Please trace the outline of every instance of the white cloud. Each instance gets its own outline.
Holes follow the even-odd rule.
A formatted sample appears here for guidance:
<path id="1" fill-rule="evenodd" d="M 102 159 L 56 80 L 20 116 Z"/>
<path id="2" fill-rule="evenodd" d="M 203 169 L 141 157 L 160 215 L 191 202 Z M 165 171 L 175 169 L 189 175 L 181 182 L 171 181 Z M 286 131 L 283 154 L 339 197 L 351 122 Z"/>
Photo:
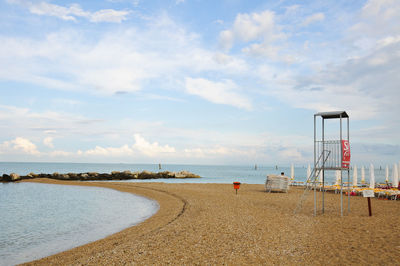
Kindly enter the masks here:
<path id="1" fill-rule="evenodd" d="M 48 147 L 50 148 L 54 148 L 53 139 L 53 137 L 47 137 L 43 140 L 43 144 Z"/>
<path id="2" fill-rule="evenodd" d="M 148 24 L 141 28 L 129 27 L 116 31 L 105 32 L 95 38 L 87 36 L 78 30 L 68 30 L 47 34 L 43 39 L 33 39 L 29 37 L 4 37 L 0 35 L 0 79 L 36 84 L 53 89 L 88 91 L 92 93 L 111 94 L 118 92 L 136 92 L 142 89 L 144 84 L 154 80 L 163 84 L 165 89 L 182 89 L 181 79 L 188 75 L 200 74 L 204 72 L 216 72 L 228 75 L 243 75 L 248 69 L 248 63 L 241 58 L 234 56 L 225 56 L 224 60 L 213 51 L 202 48 L 197 35 L 189 32 L 164 16 L 151 19 Z"/>
<path id="3" fill-rule="evenodd" d="M 278 153 L 281 158 L 282 159 L 288 161 L 295 161 L 300 162 L 304 161 L 304 159 L 301 153 L 298 149 L 293 147 L 294 148 L 286 148 L 278 152 Z"/>
<path id="4" fill-rule="evenodd" d="M 134 134 L 135 143 L 132 147 L 142 153 L 150 157 L 158 156 L 165 153 L 175 153 L 176 151 L 174 147 L 170 147 L 169 145 L 163 145 L 165 146 L 160 145 L 156 142 L 151 143 L 146 140 L 139 134 Z"/>
<path id="5" fill-rule="evenodd" d="M 20 153 L 32 155 L 39 155 L 40 153 L 37 149 L 36 145 L 34 144 L 28 139 L 21 137 L 16 137 L 16 138 L 10 141 L 6 141 L 1 144 L 0 145 L 0 153 Z"/>
<path id="6" fill-rule="evenodd" d="M 387 21 L 395 17 L 398 17 L 398 14 L 400 10 L 400 5 L 398 1 L 394 0 L 370 0 L 363 6 L 362 11 L 362 15 L 369 18 L 373 17 L 377 18 L 380 17 L 380 19 Z"/>
<path id="7" fill-rule="evenodd" d="M 400 106 L 392 99 L 397 99 L 399 96 L 398 84 L 400 84 L 400 77 L 396 74 L 400 72 L 400 53 L 396 53 L 400 47 L 400 43 L 393 43 L 393 44 L 376 49 L 361 57 L 345 60 L 341 64 L 333 65 L 326 64 L 325 68 L 307 76 L 291 77 L 293 81 L 279 84 L 280 89 L 271 91 L 274 95 L 288 102 L 294 107 L 303 108 L 320 111 L 327 110 L 348 110 L 352 119 L 356 119 L 367 120 L 381 116 L 386 119 L 397 119 L 397 113 L 400 113 Z"/>
<path id="8" fill-rule="evenodd" d="M 127 19 L 127 17 L 130 13 L 130 11 L 119 11 L 111 9 L 105 9 L 103 10 L 97 11 L 93 13 L 89 16 L 89 20 L 92 22 L 111 22 L 120 23 L 125 20 Z"/>
<path id="9" fill-rule="evenodd" d="M 29 7 L 30 12 L 34 14 L 41 15 L 45 15 L 58 17 L 64 20 L 70 20 L 75 21 L 75 19 L 74 15 L 78 15 L 76 14 L 82 15 L 82 11 L 78 6 L 74 5 L 69 8 L 64 7 L 44 2 L 42 2 L 35 4 L 29 2 L 25 2 Z"/>
<path id="10" fill-rule="evenodd" d="M 261 41 L 269 43 L 277 37 L 275 33 L 276 32 L 276 28 L 274 20 L 275 15 L 274 12 L 267 10 L 259 13 L 243 14 L 237 14 L 231 30 L 225 30 L 220 33 L 219 40 L 220 46 L 227 50 L 231 48 L 235 41 L 246 42 L 257 41 Z"/>
<path id="11" fill-rule="evenodd" d="M 296 14 L 301 7 L 300 5 L 292 5 L 290 6 L 289 6 L 285 8 L 286 10 L 285 14 L 287 15 L 291 15 L 292 16 Z"/>
<path id="12" fill-rule="evenodd" d="M 0 119 L 3 123 L 0 123 L 0 139 L 2 136 L 7 137 L 10 135 L 19 136 L 29 136 L 37 140 L 50 137 L 52 138 L 78 136 L 81 138 L 85 136 L 96 136 L 105 134 L 110 129 L 105 129 L 103 120 L 90 118 L 74 113 L 56 112 L 52 111 L 36 112 L 28 108 L 21 108 L 13 106 L 0 105 Z M 45 143 L 50 144 L 50 139 L 47 139 Z"/>
<path id="13" fill-rule="evenodd" d="M 225 30 L 221 32 L 219 36 L 219 45 L 225 50 L 229 50 L 232 48 L 234 41 L 234 35 L 232 31 L 228 30 Z"/>
<path id="14" fill-rule="evenodd" d="M 218 104 L 232 105 L 232 106 L 248 110 L 252 110 L 252 106 L 250 100 L 245 96 L 238 93 L 239 90 L 237 85 L 233 81 L 229 80 L 225 80 L 221 82 L 214 82 L 206 79 L 200 78 L 186 78 L 185 82 L 186 86 L 186 92 L 190 94 L 199 96 L 211 102 Z"/>
<path id="15" fill-rule="evenodd" d="M 242 43 L 249 44 L 241 50 L 245 53 L 256 56 L 265 56 L 278 61 L 283 60 L 279 54 L 282 44 L 276 44 L 275 42 L 280 39 L 284 39 L 285 35 L 275 23 L 275 12 L 268 10 L 266 10 L 258 13 L 255 12 L 250 14 L 246 13 L 237 15 L 231 29 L 227 30 L 221 31 L 219 35 L 219 44 L 224 50 L 229 51 L 235 43 Z"/>
<path id="16" fill-rule="evenodd" d="M 400 35 L 396 35 L 398 36 L 389 36 L 384 38 L 377 41 L 377 45 L 379 48 L 383 48 L 382 47 L 398 43 L 400 42 Z"/>
<path id="17" fill-rule="evenodd" d="M 190 158 L 222 158 L 244 156 L 248 156 L 250 152 L 248 151 L 250 150 L 241 150 L 231 147 L 226 147 L 218 145 L 219 146 L 211 147 L 204 147 L 190 148 L 184 149 L 184 155 Z"/>
<path id="18" fill-rule="evenodd" d="M 33 144 L 30 140 L 20 137 L 18 137 L 11 141 L 11 143 L 15 145 L 12 147 L 16 150 L 19 150 L 29 154 L 35 155 L 39 154 L 39 153 L 35 144 Z"/>
<path id="19" fill-rule="evenodd" d="M 59 150 L 55 150 L 57 151 L 51 151 L 48 155 L 53 158 L 56 157 L 69 157 L 70 160 L 72 158 L 76 155 L 72 152 L 65 151 Z"/>
<path id="20" fill-rule="evenodd" d="M 234 22 L 232 31 L 233 31 L 235 38 L 236 38 L 242 41 L 247 42 L 260 39 L 269 39 L 273 34 L 275 29 L 274 16 L 275 16 L 274 12 L 267 10 L 259 13 L 243 14 L 238 14 Z"/>
<path id="21" fill-rule="evenodd" d="M 113 157 L 119 157 L 128 156 L 133 154 L 133 150 L 127 145 L 123 145 L 123 146 L 115 148 L 116 147 L 106 147 L 106 148 L 99 146 L 97 146 L 93 149 L 88 150 L 83 153 L 84 155 L 94 156 Z M 77 154 L 81 156 L 82 152 L 78 151 Z"/>
<path id="22" fill-rule="evenodd" d="M 105 9 L 94 12 L 85 11 L 81 8 L 79 4 L 72 4 L 68 7 L 58 5 L 49 3 L 44 1 L 40 2 L 35 2 L 20 0 L 8 0 L 9 3 L 14 3 L 28 8 L 31 13 L 33 14 L 45 16 L 52 16 L 57 17 L 63 20 L 67 20 L 76 21 L 76 17 L 82 17 L 87 19 L 92 22 L 113 22 L 120 23 L 125 20 L 126 20 L 131 11 L 124 10 L 120 11 L 111 9 Z"/>
<path id="23" fill-rule="evenodd" d="M 305 18 L 302 24 L 303 26 L 307 26 L 313 23 L 322 21 L 326 18 L 325 17 L 324 13 L 316 13 L 314 14 L 309 16 Z"/>
<path id="24" fill-rule="evenodd" d="M 398 36 L 400 35 L 400 16 L 398 15 L 400 12 L 400 1 L 392 0 L 369 0 L 363 7 L 356 18 L 357 18 L 357 23 L 350 28 L 350 37 L 356 43 L 363 39 L 363 43 L 371 41 L 374 43 L 376 40 Z"/>
<path id="25" fill-rule="evenodd" d="M 308 109 L 316 111 L 345 110 L 349 112 L 351 119 L 369 120 L 380 117 L 384 120 L 394 119 L 392 127 L 399 128 L 395 114 L 400 113 L 400 107 L 393 99 L 399 98 L 398 84 L 400 84 L 399 70 L 400 60 L 400 38 L 400 16 L 394 16 L 391 10 L 400 10 L 400 1 L 368 1 L 358 15 L 353 15 L 351 20 L 354 26 L 347 24 L 339 34 L 336 41 L 325 42 L 320 45 L 311 36 L 307 41 L 308 51 L 304 50 L 302 68 L 275 69 L 271 67 L 266 67 L 264 72 L 260 66 L 258 76 L 268 84 L 270 89 L 261 92 L 276 97 L 296 108 Z M 300 20 L 309 23 L 326 18 L 318 13 Z M 266 49 L 265 53 L 273 55 L 274 51 Z M 257 51 L 261 51 L 262 44 L 252 44 L 261 46 Z M 320 51 L 330 51 L 325 53 Z M 342 19 L 346 16 L 342 15 Z"/>

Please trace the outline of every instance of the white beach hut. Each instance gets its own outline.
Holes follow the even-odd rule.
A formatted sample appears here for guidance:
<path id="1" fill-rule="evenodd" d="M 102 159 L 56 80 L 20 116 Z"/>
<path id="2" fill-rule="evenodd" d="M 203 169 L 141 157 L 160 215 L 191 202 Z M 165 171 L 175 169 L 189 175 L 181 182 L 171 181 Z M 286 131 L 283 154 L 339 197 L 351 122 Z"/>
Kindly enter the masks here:
<path id="1" fill-rule="evenodd" d="M 357 178 L 358 179 L 357 167 L 358 166 L 354 165 L 353 170 L 353 187 L 357 187 L 358 182 Z"/>
<path id="2" fill-rule="evenodd" d="M 375 187 L 375 181 L 374 168 L 373 164 L 370 164 L 370 183 L 369 187 L 372 189 L 376 188 Z"/>

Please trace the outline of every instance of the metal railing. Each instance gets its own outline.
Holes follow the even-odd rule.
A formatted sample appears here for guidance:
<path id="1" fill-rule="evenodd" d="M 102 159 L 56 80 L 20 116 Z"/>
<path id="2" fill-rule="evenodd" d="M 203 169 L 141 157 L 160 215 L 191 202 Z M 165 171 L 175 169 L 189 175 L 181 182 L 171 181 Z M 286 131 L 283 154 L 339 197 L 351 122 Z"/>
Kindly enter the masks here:
<path id="1" fill-rule="evenodd" d="M 307 179 L 305 189 L 298 204 L 297 205 L 294 211 L 295 214 L 299 211 L 301 210 L 303 202 L 307 198 L 308 194 L 308 193 L 312 188 L 316 189 L 316 182 L 322 169 L 322 165 L 321 167 L 314 167 L 311 172 L 309 177 Z M 324 150 L 319 157 L 316 163 L 316 166 L 321 165 L 328 161 L 329 157 L 330 157 L 331 151 L 329 150 Z M 325 159 L 323 159 L 323 158 L 325 154 Z"/>
<path id="2" fill-rule="evenodd" d="M 323 141 L 316 141 L 316 150 L 317 154 L 319 154 L 323 155 L 323 151 L 327 152 L 329 151 L 330 156 L 327 157 L 325 161 L 319 160 L 316 166 L 316 168 L 323 168 L 326 170 L 341 170 L 342 168 L 342 148 L 340 140 L 325 140 Z"/>

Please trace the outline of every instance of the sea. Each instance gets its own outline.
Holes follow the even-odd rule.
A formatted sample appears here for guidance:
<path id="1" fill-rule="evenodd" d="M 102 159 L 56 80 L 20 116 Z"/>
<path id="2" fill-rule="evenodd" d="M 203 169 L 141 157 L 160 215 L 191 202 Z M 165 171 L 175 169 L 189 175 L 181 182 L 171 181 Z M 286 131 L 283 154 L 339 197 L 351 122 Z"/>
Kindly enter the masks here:
<path id="1" fill-rule="evenodd" d="M 32 172 L 37 174 L 42 173 L 50 174 L 55 172 L 62 173 L 82 173 L 87 172 L 110 173 L 113 171 L 122 171 L 129 170 L 133 172 L 145 170 L 153 172 L 166 171 L 176 172 L 185 170 L 201 176 L 201 179 L 174 179 L 140 180 L 129 180 L 124 182 L 150 182 L 183 183 L 231 183 L 235 181 L 251 184 L 264 184 L 267 174 L 279 174 L 283 173 L 289 177 L 291 174 L 291 165 L 206 165 L 172 164 L 132 164 L 92 163 L 52 163 L 0 162 L 0 175 L 5 174 L 16 173 L 20 175 L 26 175 Z M 296 181 L 305 181 L 307 174 L 307 165 L 294 165 L 294 176 Z M 385 171 L 384 167 L 374 166 L 375 182 L 385 182 Z M 335 182 L 335 171 L 325 171 L 325 179 L 328 184 Z M 365 178 L 367 182 L 370 175 L 369 166 L 365 168 Z M 343 172 L 343 180 L 347 182 L 347 172 Z M 358 166 L 358 179 L 361 179 L 361 170 Z M 352 179 L 353 169 L 350 172 L 350 180 Z"/>
<path id="2" fill-rule="evenodd" d="M 0 183 L 0 265 L 12 265 L 37 259 L 97 240 L 143 221 L 156 213 L 159 207 L 157 202 L 146 198 L 105 188 L 66 186 L 48 184 L 26 183 Z M 284 173 L 290 177 L 291 167 L 286 165 L 205 165 L 151 164 L 74 163 L 50 163 L 0 162 L 0 175 L 14 173 L 21 175 L 26 175 L 30 173 L 82 173 L 87 172 L 110 173 L 114 171 L 169 171 L 176 172 L 185 170 L 201 176 L 201 178 L 187 179 L 124 180 L 118 182 L 155 182 L 178 183 L 224 183 L 231 184 L 236 181 L 251 184 L 264 184 L 267 175 Z M 306 181 L 307 165 L 298 165 L 294 167 L 295 181 Z M 374 171 L 376 182 L 385 182 L 385 170 L 377 166 Z M 325 177 L 328 183 L 332 183 L 336 180 L 334 171 L 327 171 Z M 366 181 L 369 181 L 369 169 L 365 168 Z M 343 176 L 345 182 L 347 178 L 347 171 Z M 361 177 L 361 172 L 358 168 L 358 176 Z M 352 171 L 350 171 L 350 182 L 352 177 Z"/>
<path id="3" fill-rule="evenodd" d="M 13 265 L 38 259 L 100 239 L 146 220 L 158 211 L 159 206 L 156 201 L 134 195 L 130 193 L 124 193 L 111 189 L 91 187 L 83 187 L 30 183 L 0 183 L 0 265 Z"/>

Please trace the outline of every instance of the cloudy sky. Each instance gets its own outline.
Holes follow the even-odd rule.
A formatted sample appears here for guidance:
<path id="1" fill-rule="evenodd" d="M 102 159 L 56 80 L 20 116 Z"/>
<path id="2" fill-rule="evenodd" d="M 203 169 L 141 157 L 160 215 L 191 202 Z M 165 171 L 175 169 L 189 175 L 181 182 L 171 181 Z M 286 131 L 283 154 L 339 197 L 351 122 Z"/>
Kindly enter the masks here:
<path id="1" fill-rule="evenodd" d="M 0 0 L 0 161 L 106 162 L 140 163 L 249 164 L 269 165 L 294 163 L 299 165 L 311 162 L 313 154 L 313 114 L 320 111 L 346 110 L 350 117 L 350 137 L 353 163 L 371 163 L 382 164 L 399 162 L 400 156 L 400 0 L 274 1 L 220 0 L 108 0 L 100 1 Z M 339 122 L 328 121 L 327 138 L 338 139 Z"/>

